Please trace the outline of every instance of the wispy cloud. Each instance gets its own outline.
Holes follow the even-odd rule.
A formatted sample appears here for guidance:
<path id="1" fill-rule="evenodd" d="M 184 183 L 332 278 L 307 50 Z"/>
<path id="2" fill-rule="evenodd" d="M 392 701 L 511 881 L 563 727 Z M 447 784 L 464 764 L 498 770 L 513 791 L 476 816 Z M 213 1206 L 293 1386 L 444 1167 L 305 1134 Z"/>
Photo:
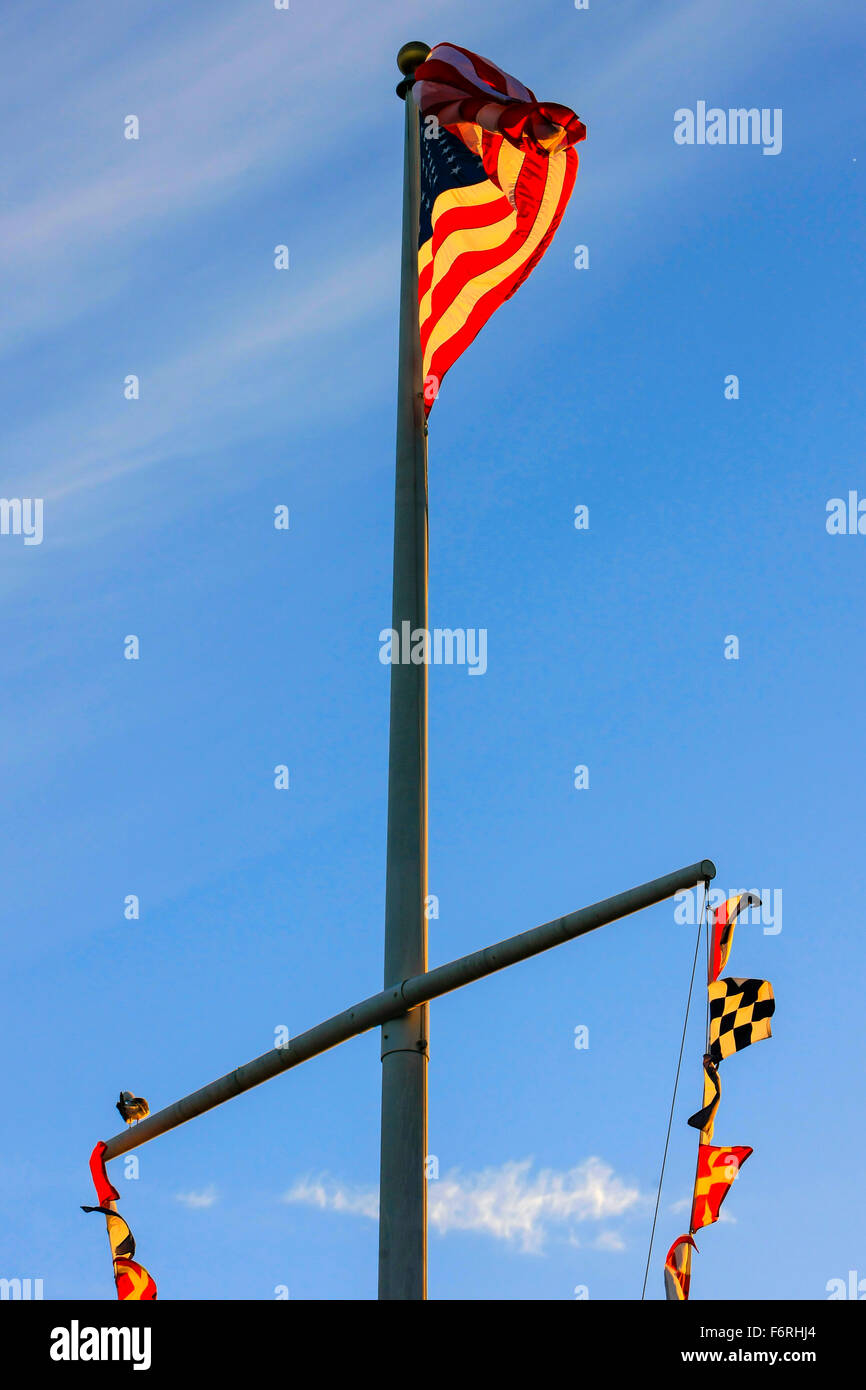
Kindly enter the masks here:
<path id="1" fill-rule="evenodd" d="M 617 1177 L 611 1167 L 598 1158 L 591 1157 L 563 1173 L 546 1168 L 532 1173 L 532 1159 L 514 1160 L 466 1176 L 456 1169 L 428 1185 L 428 1215 L 431 1226 L 443 1234 L 454 1231 L 476 1232 L 518 1247 L 525 1253 L 541 1252 L 549 1235 L 559 1232 L 576 1244 L 575 1227 L 584 1222 L 607 1220 L 624 1215 L 640 1202 L 640 1190 Z M 374 1188 L 349 1187 L 334 1179 L 302 1179 L 285 1193 L 281 1200 L 376 1219 L 378 1212 L 378 1195 Z M 594 1238 L 596 1248 L 614 1251 L 625 1248 L 621 1236 L 607 1229 Z"/>
<path id="2" fill-rule="evenodd" d="M 395 295 L 398 221 L 392 195 L 382 192 L 385 138 L 399 150 L 393 111 L 382 101 L 382 81 L 392 82 L 392 41 L 405 7 L 388 0 L 369 12 L 344 3 L 323 11 L 243 13 L 231 5 L 211 6 L 208 25 L 176 12 L 142 30 L 114 22 L 110 4 L 99 26 L 76 22 L 93 9 L 91 0 L 68 11 L 68 23 L 83 35 L 76 65 L 53 27 L 10 26 L 2 33 L 11 78 L 0 98 L 4 125 L 13 132 L 0 225 L 12 277 L 0 352 L 46 337 L 59 351 L 75 334 L 72 361 L 81 365 L 68 394 L 33 399 L 10 425 L 3 448 L 18 492 L 59 502 L 175 461 L 249 443 L 270 429 L 284 434 L 317 414 L 349 412 L 392 381 L 393 363 L 351 346 L 373 339 Z M 595 49 L 584 70 L 551 34 L 527 34 L 517 20 L 502 53 L 479 34 L 481 50 L 515 66 L 522 55 L 557 99 L 574 99 L 591 125 L 574 213 L 588 236 L 603 225 L 607 246 L 623 222 L 618 207 L 670 199 L 671 185 L 693 176 L 693 161 L 679 159 L 648 118 L 669 120 L 693 53 L 708 48 L 736 74 L 774 39 L 770 17 L 755 31 L 718 34 L 708 0 L 687 0 L 653 15 L 632 4 L 627 29 Z M 52 534 L 74 544 L 119 525 L 124 509 L 106 506 L 103 517 L 64 511 Z M 307 259 L 283 277 L 267 267 L 272 245 L 285 234 L 306 249 Z M 188 471 L 181 468 L 148 506 L 177 511 L 187 503 Z M 338 92 L 352 114 L 349 123 L 330 119 L 325 92 Z M 124 373 L 142 373 L 141 403 L 122 400 Z M 126 114 L 141 118 L 141 140 L 122 138 Z M 252 254 L 237 226 L 239 209 L 255 236 Z M 151 301 L 165 304 L 164 322 L 146 318 Z M 458 7 L 448 0 L 437 11 L 443 27 Z M 117 344 L 116 360 L 102 360 L 102 343 Z M 51 115 L 60 99 L 65 117 L 60 127 Z M 32 121 L 34 109 L 46 111 L 45 124 Z M 62 248 L 62 275 L 52 269 Z M 189 245 L 202 248 L 191 264 Z"/>
<path id="3" fill-rule="evenodd" d="M 87 431 L 79 431 L 74 448 L 68 446 L 68 418 L 64 413 L 29 426 L 7 441 L 10 453 L 24 468 L 32 494 L 54 501 L 163 461 L 168 456 L 199 451 L 203 420 L 210 435 L 219 433 L 221 446 L 248 438 L 255 431 L 258 410 L 286 390 L 285 367 L 279 351 L 303 344 L 307 363 L 315 363 L 319 347 L 340 332 L 345 333 L 379 308 L 393 278 L 391 247 L 357 248 L 344 264 L 315 273 L 302 292 L 292 298 L 283 311 L 275 311 L 273 290 L 245 306 L 243 312 L 226 315 L 215 331 L 206 331 L 155 368 L 142 385 L 152 405 L 131 424 L 130 414 L 140 408 L 122 400 L 119 385 L 115 390 L 116 403 L 109 413 L 96 395 L 83 404 L 82 415 L 101 422 Z M 308 394 L 282 407 L 285 421 L 294 404 L 309 416 L 317 401 Z M 348 400 L 364 388 L 360 374 L 345 387 Z M 93 520 L 88 521 L 88 538 L 93 539 Z"/>
<path id="4" fill-rule="evenodd" d="M 55 322 L 85 307 L 115 262 L 120 283 L 135 268 L 136 248 L 167 226 L 278 175 L 283 180 L 333 151 L 344 136 L 338 124 L 323 118 L 311 132 L 310 117 L 329 88 L 352 85 L 359 52 L 370 45 L 368 16 L 356 6 L 344 5 L 336 27 L 332 11 L 307 12 L 299 37 L 297 18 L 265 10 L 257 15 L 239 14 L 236 7 L 210 13 L 208 24 L 176 14 L 143 32 L 117 27 L 107 48 L 103 28 L 67 17 L 83 48 L 73 68 L 44 25 L 37 41 L 26 31 L 11 38 L 10 72 L 27 73 L 26 83 L 13 83 L 2 104 L 6 121 L 21 119 L 20 138 L 11 142 L 7 186 L 0 222 L 6 253 L 18 272 L 18 308 L 29 325 Z M 44 286 L 46 265 L 62 246 L 65 273 L 52 294 L 28 294 L 20 277 L 29 272 Z M 381 96 L 374 83 L 353 84 L 353 111 L 359 126 L 373 118 Z M 60 89 L 65 117 L 59 132 L 55 121 L 33 125 L 32 114 L 44 96 L 49 114 Z M 141 120 L 140 139 L 125 140 L 122 121 L 131 113 Z M 399 7 L 389 3 L 380 7 L 395 17 Z"/>
<path id="5" fill-rule="evenodd" d="M 218 1197 L 214 1184 L 200 1191 L 193 1191 L 175 1194 L 175 1200 L 191 1210 L 207 1209 L 216 1204 Z"/>
<path id="6" fill-rule="evenodd" d="M 351 1187 L 325 1177 L 316 1179 L 306 1178 L 297 1181 L 280 1199 L 287 1204 L 298 1204 L 316 1207 L 320 1209 L 363 1216 L 375 1220 L 378 1216 L 378 1190 L 374 1188 Z"/>
<path id="7" fill-rule="evenodd" d="M 625 1249 L 625 1242 L 619 1233 L 612 1231 L 602 1231 L 595 1239 L 592 1243 L 593 1247 L 600 1250 L 619 1253 Z"/>
<path id="8" fill-rule="evenodd" d="M 508 1162 L 497 1168 L 488 1168 L 476 1175 L 462 1176 L 458 1171 L 431 1185 L 429 1219 L 439 1231 L 460 1230 L 483 1232 L 507 1242 L 518 1242 L 524 1251 L 537 1251 L 543 1246 L 546 1235 L 553 1228 L 568 1230 L 574 1223 L 620 1216 L 639 1201 L 640 1192 L 617 1177 L 611 1167 L 593 1156 L 563 1173 L 547 1169 L 531 1174 L 532 1159 Z"/>

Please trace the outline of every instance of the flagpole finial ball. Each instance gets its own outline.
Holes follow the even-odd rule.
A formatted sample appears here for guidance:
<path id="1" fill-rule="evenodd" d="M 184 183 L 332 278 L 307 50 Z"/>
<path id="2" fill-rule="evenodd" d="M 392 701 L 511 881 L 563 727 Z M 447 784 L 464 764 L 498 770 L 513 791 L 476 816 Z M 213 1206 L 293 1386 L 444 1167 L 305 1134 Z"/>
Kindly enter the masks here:
<path id="1" fill-rule="evenodd" d="M 428 45 L 420 41 L 410 41 L 402 46 L 397 56 L 397 65 L 401 72 L 408 78 L 412 78 L 418 66 L 424 62 L 431 50 Z"/>

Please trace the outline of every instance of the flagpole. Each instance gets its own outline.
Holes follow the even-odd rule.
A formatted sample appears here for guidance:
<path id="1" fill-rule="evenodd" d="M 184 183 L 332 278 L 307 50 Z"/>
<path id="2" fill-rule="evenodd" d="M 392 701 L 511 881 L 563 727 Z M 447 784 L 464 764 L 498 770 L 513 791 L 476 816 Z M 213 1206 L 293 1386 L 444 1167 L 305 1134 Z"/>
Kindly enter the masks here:
<path id="1" fill-rule="evenodd" d="M 420 195 L 419 115 L 411 93 L 415 70 L 430 50 L 426 44 L 414 41 L 402 47 L 396 60 L 404 79 L 396 89 L 405 102 L 404 188 L 403 194 L 392 626 L 400 638 L 399 663 L 391 665 L 384 979 L 385 987 L 427 970 L 427 665 L 410 663 L 404 635 L 428 626 L 427 451 L 418 309 L 418 238 Z M 426 1194 L 428 1007 L 425 1003 L 383 1026 L 381 1042 L 382 1072 L 379 1243 L 379 1299 L 422 1300 L 426 1297 Z"/>

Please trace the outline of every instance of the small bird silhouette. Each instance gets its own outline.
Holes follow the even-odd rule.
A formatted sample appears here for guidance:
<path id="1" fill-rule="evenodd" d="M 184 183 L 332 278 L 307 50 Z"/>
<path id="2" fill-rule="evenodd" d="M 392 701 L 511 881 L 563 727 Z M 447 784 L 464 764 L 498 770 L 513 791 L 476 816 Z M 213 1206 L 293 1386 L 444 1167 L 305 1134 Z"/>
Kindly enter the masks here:
<path id="1" fill-rule="evenodd" d="M 135 1123 L 149 1115 L 149 1105 L 146 1099 L 134 1096 L 132 1092 L 121 1090 L 116 1107 L 122 1118 L 129 1125 Z"/>

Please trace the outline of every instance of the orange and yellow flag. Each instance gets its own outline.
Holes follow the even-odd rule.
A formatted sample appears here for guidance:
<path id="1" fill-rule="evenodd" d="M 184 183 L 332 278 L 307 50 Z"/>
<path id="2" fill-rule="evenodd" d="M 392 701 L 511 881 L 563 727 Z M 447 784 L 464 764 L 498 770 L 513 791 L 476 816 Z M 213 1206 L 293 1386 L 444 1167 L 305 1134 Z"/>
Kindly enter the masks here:
<path id="1" fill-rule="evenodd" d="M 147 1270 L 135 1261 L 130 1259 L 115 1259 L 114 1270 L 118 1299 L 124 1301 L 140 1301 L 157 1300 L 157 1291 L 155 1282 Z"/>
<path id="2" fill-rule="evenodd" d="M 728 898 L 716 911 L 713 918 L 712 939 L 709 962 L 708 983 L 712 984 L 718 979 L 728 960 L 732 943 L 735 924 L 740 913 L 748 908 L 761 905 L 761 899 L 755 893 L 743 892 Z"/>
<path id="3" fill-rule="evenodd" d="M 666 1296 L 667 1300 L 687 1301 L 689 1296 L 691 1259 L 691 1250 L 697 1247 L 691 1235 L 682 1235 L 672 1244 L 665 1259 L 664 1273 Z"/>
<path id="4" fill-rule="evenodd" d="M 753 1152 L 752 1148 L 746 1146 L 725 1148 L 703 1143 L 699 1145 L 697 1174 L 695 1183 L 690 1230 L 695 1231 L 718 1220 L 721 1206 L 742 1165 Z"/>

